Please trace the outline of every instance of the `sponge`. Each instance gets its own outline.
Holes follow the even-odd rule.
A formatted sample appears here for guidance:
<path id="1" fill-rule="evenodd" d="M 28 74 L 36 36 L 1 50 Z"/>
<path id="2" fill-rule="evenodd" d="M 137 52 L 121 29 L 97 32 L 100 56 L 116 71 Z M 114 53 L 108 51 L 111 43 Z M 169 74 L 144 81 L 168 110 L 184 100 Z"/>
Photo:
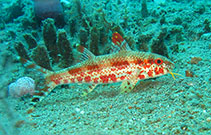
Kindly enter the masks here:
<path id="1" fill-rule="evenodd" d="M 33 95 L 33 94 L 35 91 L 35 82 L 32 78 L 28 77 L 23 77 L 19 78 L 16 82 L 11 83 L 8 87 L 8 92 L 10 96 L 15 97 L 21 97 L 27 95 Z"/>

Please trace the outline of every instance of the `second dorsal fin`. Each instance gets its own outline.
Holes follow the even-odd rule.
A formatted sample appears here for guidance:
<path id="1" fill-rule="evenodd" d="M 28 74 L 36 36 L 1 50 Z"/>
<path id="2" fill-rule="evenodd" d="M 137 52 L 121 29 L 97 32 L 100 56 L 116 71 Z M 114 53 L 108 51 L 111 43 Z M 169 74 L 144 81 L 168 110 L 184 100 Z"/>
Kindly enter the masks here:
<path id="1" fill-rule="evenodd" d="M 86 48 L 81 45 L 77 44 L 79 45 L 76 45 L 76 48 L 78 52 L 82 53 L 82 55 L 80 57 L 80 61 L 85 61 L 83 60 L 91 59 L 95 57 L 95 55 Z"/>
<path id="2" fill-rule="evenodd" d="M 114 32 L 112 35 L 112 44 L 113 42 L 111 52 L 118 52 L 122 50 L 131 50 L 125 39 L 117 32 Z"/>

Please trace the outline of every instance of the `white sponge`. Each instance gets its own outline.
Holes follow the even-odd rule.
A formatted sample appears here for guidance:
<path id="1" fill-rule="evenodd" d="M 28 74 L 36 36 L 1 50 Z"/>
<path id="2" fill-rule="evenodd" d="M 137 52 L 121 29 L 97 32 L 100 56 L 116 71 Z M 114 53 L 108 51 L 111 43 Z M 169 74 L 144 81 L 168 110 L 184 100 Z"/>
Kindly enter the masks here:
<path id="1" fill-rule="evenodd" d="M 21 77 L 23 78 L 19 78 L 16 82 L 11 83 L 8 87 L 8 91 L 9 95 L 11 95 L 13 97 L 21 97 L 28 94 L 30 95 L 34 95 L 33 94 L 35 90 L 35 82 L 32 78 L 28 77 Z"/>

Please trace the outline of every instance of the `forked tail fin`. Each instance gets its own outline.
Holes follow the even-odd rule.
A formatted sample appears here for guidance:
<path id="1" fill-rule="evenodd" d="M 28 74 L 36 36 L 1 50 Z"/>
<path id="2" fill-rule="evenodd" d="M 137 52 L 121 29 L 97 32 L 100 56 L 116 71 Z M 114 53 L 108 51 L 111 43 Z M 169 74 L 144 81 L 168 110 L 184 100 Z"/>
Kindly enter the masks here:
<path id="1" fill-rule="evenodd" d="M 27 114 L 32 113 L 32 112 L 37 104 L 43 100 L 57 85 L 52 81 L 51 82 L 51 77 L 54 73 L 54 72 L 41 67 L 30 61 L 21 57 L 18 57 L 18 60 L 27 68 L 35 69 L 36 70 L 42 73 L 44 77 L 45 84 L 44 84 L 43 88 L 41 88 L 35 91 L 35 92 L 32 97 L 30 105 L 31 104 L 32 104 L 32 108 L 31 108 L 26 112 L 29 113 Z"/>

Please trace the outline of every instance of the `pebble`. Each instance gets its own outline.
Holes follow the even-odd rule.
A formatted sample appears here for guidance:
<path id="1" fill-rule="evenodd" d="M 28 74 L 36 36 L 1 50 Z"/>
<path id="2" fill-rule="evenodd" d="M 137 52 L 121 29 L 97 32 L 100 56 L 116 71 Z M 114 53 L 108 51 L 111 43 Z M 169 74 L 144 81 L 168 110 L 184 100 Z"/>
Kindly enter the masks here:
<path id="1" fill-rule="evenodd" d="M 205 120 L 208 122 L 211 122 L 211 117 L 209 117 Z"/>

